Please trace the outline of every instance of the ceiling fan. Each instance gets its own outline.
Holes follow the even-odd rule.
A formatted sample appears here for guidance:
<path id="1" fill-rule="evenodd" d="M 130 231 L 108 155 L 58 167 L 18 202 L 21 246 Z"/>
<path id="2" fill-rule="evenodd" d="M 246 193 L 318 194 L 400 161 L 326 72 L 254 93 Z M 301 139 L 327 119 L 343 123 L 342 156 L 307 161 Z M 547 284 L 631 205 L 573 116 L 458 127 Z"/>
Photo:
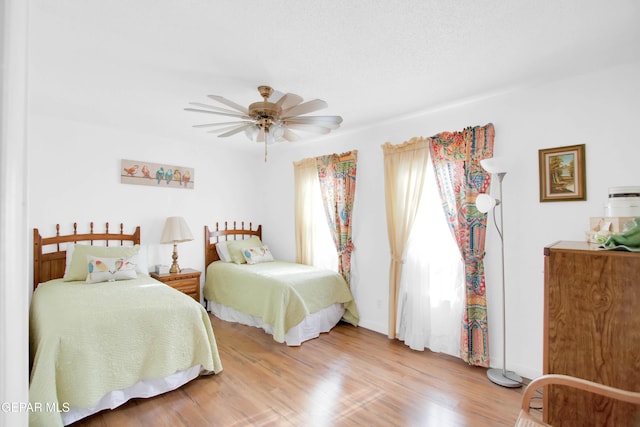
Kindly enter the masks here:
<path id="1" fill-rule="evenodd" d="M 201 103 L 193 102 L 189 104 L 197 108 L 184 108 L 189 111 L 232 117 L 239 120 L 195 125 L 193 127 L 217 127 L 209 133 L 217 133 L 219 137 L 228 137 L 243 132 L 250 140 L 265 143 L 265 162 L 266 156 L 267 144 L 283 141 L 296 141 L 302 138 L 297 132 L 316 134 L 326 134 L 339 127 L 343 119 L 339 116 L 306 116 L 304 115 L 328 107 L 327 102 L 317 99 L 305 102 L 299 95 L 289 93 L 269 99 L 274 94 L 274 90 L 269 86 L 264 85 L 258 87 L 259 94 L 263 97 L 263 101 L 255 102 L 245 107 L 218 95 L 207 95 L 211 99 L 232 109 L 222 108 Z"/>

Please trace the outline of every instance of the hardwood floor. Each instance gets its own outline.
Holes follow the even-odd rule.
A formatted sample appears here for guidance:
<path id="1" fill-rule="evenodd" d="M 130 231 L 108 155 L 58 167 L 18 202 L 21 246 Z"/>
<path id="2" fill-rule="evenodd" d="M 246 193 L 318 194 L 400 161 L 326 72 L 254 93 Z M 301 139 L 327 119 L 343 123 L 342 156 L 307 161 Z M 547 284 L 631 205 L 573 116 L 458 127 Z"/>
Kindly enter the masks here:
<path id="1" fill-rule="evenodd" d="M 277 343 L 260 329 L 224 322 L 210 315 L 224 370 L 220 374 L 198 378 L 179 389 L 154 398 L 133 400 L 113 411 L 105 411 L 75 423 L 73 427 L 86 426 L 377 426 L 513 426 L 518 414 L 522 389 L 508 389 L 493 384 L 486 378 L 486 369 L 470 367 L 459 359 L 440 354 L 412 351 L 402 343 L 366 329 L 340 324 L 329 333 L 294 348 Z"/>

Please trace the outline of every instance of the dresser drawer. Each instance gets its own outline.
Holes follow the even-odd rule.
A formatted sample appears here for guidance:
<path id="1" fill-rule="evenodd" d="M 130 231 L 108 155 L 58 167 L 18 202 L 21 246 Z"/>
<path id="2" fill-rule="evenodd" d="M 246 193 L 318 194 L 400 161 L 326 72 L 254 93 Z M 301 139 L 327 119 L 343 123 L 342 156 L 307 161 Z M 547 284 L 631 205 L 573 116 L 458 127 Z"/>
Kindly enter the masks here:
<path id="1" fill-rule="evenodd" d="M 182 269 L 180 273 L 166 274 L 151 273 L 151 277 L 162 282 L 171 287 L 184 293 L 189 295 L 197 301 L 200 302 L 200 277 L 201 273 L 199 271 L 191 269 Z"/>

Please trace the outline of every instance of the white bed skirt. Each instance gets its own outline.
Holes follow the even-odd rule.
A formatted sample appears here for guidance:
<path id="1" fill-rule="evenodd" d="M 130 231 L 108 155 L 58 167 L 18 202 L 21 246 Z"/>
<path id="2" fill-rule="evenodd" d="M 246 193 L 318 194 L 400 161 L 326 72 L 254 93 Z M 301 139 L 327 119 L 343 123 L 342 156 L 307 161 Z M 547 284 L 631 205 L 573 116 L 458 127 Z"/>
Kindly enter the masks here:
<path id="1" fill-rule="evenodd" d="M 142 380 L 127 389 L 113 391 L 107 394 L 98 402 L 93 406 L 89 408 L 72 408 L 67 412 L 62 413 L 62 419 L 65 426 L 84 418 L 106 409 L 114 409 L 119 406 L 134 398 L 146 398 L 158 395 L 178 388 L 199 376 L 201 372 L 201 365 L 198 364 L 190 368 L 179 371 L 164 378 Z"/>
<path id="2" fill-rule="evenodd" d="M 303 342 L 318 337 L 320 333 L 328 332 L 340 321 L 345 311 L 342 303 L 336 303 L 307 316 L 297 325 L 291 328 L 286 332 L 285 339 L 285 343 L 289 346 L 299 346 Z M 226 321 L 239 323 L 250 326 L 261 328 L 270 335 L 273 335 L 273 326 L 263 323 L 262 318 L 244 313 L 227 306 L 211 301 L 207 301 L 207 310 L 219 318 Z"/>

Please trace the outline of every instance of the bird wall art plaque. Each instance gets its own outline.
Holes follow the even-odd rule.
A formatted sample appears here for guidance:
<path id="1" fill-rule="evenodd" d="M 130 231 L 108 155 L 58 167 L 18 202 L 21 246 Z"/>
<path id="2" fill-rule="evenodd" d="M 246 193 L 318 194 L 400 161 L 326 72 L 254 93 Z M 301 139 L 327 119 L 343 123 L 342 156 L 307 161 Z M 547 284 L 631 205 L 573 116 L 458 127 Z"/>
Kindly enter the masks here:
<path id="1" fill-rule="evenodd" d="M 194 169 L 187 167 L 153 163 L 148 162 L 122 159 L 120 173 L 121 183 L 126 184 L 142 185 L 160 187 L 189 189 L 193 189 L 195 184 Z"/>

